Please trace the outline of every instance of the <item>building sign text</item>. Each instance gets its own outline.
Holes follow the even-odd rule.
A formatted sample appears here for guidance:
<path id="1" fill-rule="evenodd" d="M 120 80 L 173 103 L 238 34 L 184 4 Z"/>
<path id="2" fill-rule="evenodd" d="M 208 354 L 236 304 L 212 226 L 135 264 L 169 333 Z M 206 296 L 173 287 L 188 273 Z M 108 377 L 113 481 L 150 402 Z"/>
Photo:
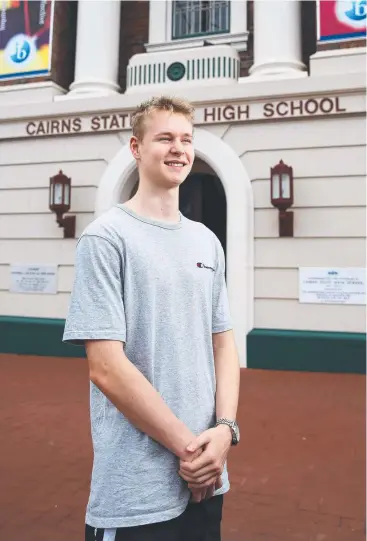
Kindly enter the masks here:
<path id="1" fill-rule="evenodd" d="M 285 119 L 291 119 L 349 113 L 348 103 L 344 102 L 345 97 L 335 96 L 318 96 L 302 99 L 297 99 L 270 101 L 259 101 L 248 103 L 244 102 L 240 103 L 236 102 L 210 106 L 196 107 L 195 123 L 197 126 L 218 123 L 263 121 Z M 131 129 L 131 112 L 105 112 L 100 114 L 71 116 L 47 119 L 35 119 L 25 123 L 23 134 L 18 133 L 15 137 L 33 137 L 105 132 L 120 131 Z"/>
<path id="2" fill-rule="evenodd" d="M 325 97 L 321 98 L 313 98 L 305 100 L 295 100 L 272 102 L 267 102 L 261 105 L 261 110 L 255 110 L 254 106 L 229 105 L 214 107 L 206 107 L 204 110 L 204 122 L 238 121 L 249 120 L 253 120 L 290 117 L 309 116 L 324 114 L 339 113 L 346 112 L 345 108 L 341 106 L 339 97 Z"/>
<path id="3" fill-rule="evenodd" d="M 299 268 L 299 302 L 304 303 L 333 304 L 347 304 L 362 305 L 366 303 L 366 268 Z"/>
<path id="4" fill-rule="evenodd" d="M 53 294 L 57 294 L 57 266 L 21 265 L 12 265 L 10 271 L 11 276 L 10 291 L 14 293 L 22 293 Z"/>

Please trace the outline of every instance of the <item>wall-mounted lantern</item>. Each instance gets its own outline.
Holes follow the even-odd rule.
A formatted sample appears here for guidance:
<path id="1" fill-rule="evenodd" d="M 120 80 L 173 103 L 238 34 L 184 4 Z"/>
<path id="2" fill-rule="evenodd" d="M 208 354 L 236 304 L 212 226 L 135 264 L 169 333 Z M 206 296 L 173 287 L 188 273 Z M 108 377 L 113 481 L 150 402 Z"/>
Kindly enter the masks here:
<path id="1" fill-rule="evenodd" d="M 292 211 L 287 212 L 287 209 L 293 205 L 293 169 L 281 160 L 278 164 L 271 168 L 271 202 L 274 207 L 278 208 L 279 212 L 279 237 L 293 237 L 293 225 L 294 223 Z"/>
<path id="2" fill-rule="evenodd" d="M 71 194 L 71 178 L 69 178 L 60 170 L 58 174 L 50 178 L 49 199 L 49 209 L 56 214 L 56 220 L 59 226 L 64 228 L 64 238 L 75 238 L 75 224 L 76 220 L 75 216 L 62 216 L 70 210 Z"/>

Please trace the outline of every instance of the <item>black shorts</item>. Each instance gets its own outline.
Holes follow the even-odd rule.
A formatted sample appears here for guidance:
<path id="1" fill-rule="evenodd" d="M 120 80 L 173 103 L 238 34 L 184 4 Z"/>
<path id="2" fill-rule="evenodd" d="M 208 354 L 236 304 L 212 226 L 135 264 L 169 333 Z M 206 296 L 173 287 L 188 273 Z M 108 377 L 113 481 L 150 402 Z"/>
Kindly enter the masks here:
<path id="1" fill-rule="evenodd" d="M 140 526 L 123 528 L 117 528 L 116 532 L 100 529 L 96 529 L 86 524 L 85 535 L 85 541 L 193 541 L 220 541 L 221 537 L 220 532 L 223 502 L 223 496 L 219 495 L 203 501 L 199 503 L 189 503 L 183 514 L 176 518 L 168 521 Z"/>

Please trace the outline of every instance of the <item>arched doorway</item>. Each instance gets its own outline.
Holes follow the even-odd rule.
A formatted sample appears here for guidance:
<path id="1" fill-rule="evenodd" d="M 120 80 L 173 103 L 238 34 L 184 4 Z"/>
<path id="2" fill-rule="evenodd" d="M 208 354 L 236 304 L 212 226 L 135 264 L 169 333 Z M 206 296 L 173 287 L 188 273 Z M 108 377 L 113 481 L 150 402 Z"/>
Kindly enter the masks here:
<path id="1" fill-rule="evenodd" d="M 207 173 L 215 175 L 220 181 L 224 189 L 227 208 L 226 223 L 226 239 L 227 283 L 231 313 L 241 365 L 246 367 L 246 341 L 247 333 L 253 328 L 254 308 L 253 267 L 254 235 L 253 229 L 254 213 L 252 189 L 250 179 L 243 164 L 234 150 L 221 139 L 207 129 L 196 127 L 194 142 L 196 159 L 205 164 L 206 170 L 196 170 L 194 162 L 193 173 Z M 136 164 L 128 145 L 124 145 L 108 165 L 98 187 L 95 203 L 95 216 L 98 216 L 120 201 L 125 201 L 129 198 L 137 179 Z"/>
<path id="2" fill-rule="evenodd" d="M 222 184 L 219 178 L 213 173 L 209 173 L 193 172 L 189 176 L 181 186 L 179 195 L 180 201 L 180 210 L 184 216 L 192 220 L 200 222 L 207 226 L 219 239 L 226 254 L 226 235 L 227 209 L 225 192 Z"/>

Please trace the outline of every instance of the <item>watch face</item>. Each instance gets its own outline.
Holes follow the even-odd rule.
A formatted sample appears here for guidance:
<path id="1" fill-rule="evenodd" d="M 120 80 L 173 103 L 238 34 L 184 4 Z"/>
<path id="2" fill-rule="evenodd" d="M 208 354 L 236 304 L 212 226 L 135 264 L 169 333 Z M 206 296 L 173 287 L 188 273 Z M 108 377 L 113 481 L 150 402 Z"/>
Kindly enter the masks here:
<path id="1" fill-rule="evenodd" d="M 238 425 L 234 423 L 233 427 L 235 439 L 237 444 L 238 442 L 239 444 L 240 438 L 240 434 Z"/>

